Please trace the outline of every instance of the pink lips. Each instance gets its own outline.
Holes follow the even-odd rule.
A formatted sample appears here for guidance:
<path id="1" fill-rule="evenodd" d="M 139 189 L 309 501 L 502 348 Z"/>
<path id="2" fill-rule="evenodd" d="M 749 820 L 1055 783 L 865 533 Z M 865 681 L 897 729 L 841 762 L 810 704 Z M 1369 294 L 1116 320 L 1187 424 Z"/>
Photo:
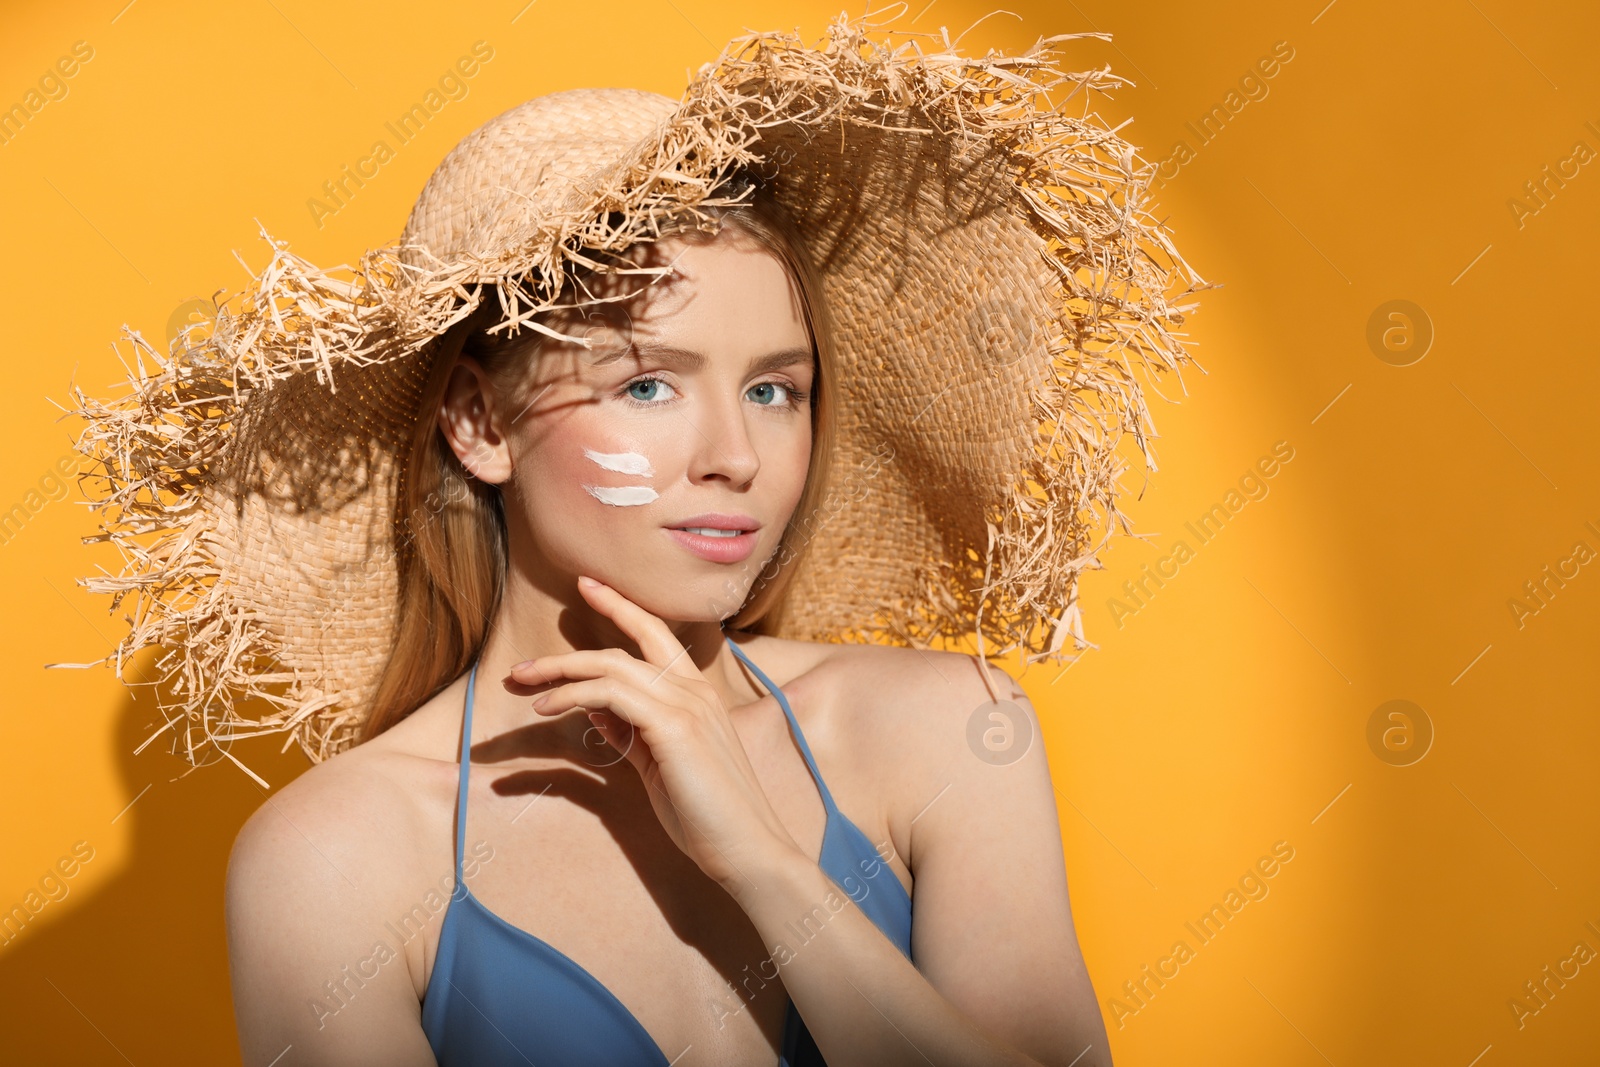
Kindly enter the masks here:
<path id="1" fill-rule="evenodd" d="M 737 563 L 749 557 L 755 548 L 758 523 L 746 515 L 703 514 L 680 521 L 674 526 L 744 531 L 734 536 L 709 536 L 687 532 L 683 529 L 668 527 L 667 532 L 692 553 L 711 562 L 726 563 Z"/>
<path id="2" fill-rule="evenodd" d="M 723 563 L 737 563 L 747 558 L 754 551 L 756 536 L 752 531 L 729 537 L 711 537 L 693 534 L 681 530 L 669 529 L 669 533 L 690 551 L 708 561 Z"/>

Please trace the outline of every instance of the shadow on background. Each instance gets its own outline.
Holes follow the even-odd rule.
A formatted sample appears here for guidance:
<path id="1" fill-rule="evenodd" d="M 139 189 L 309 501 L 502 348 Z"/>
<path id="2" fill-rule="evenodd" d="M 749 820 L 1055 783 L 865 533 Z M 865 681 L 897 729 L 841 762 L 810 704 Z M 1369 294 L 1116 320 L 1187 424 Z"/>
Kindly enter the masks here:
<path id="1" fill-rule="evenodd" d="M 233 839 L 246 819 L 270 795 L 310 766 L 297 747 L 279 755 L 280 738 L 266 738 L 232 752 L 273 787 L 265 791 L 225 758 L 178 778 L 189 765 L 162 736 L 137 756 L 132 753 L 161 722 L 152 696 L 142 690 L 124 697 L 115 736 L 122 782 L 128 797 L 144 794 L 116 818 L 131 837 L 127 867 L 80 898 L 74 886 L 84 875 L 66 879 L 68 895 L 46 905 L 8 944 L 0 945 L 0 1011 L 6 1020 L 0 1040 L 0 1062 L 19 1065 L 240 1064 L 230 991 L 224 921 L 224 876 Z M 106 860 L 98 851 L 85 866 Z"/>

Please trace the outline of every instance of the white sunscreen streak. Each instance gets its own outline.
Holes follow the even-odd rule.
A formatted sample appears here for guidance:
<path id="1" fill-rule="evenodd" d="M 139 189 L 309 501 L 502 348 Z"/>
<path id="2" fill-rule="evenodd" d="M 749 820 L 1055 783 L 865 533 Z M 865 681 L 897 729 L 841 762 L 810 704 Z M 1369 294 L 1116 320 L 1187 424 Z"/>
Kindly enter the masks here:
<path id="1" fill-rule="evenodd" d="M 616 506 L 635 506 L 649 503 L 657 499 L 658 494 L 651 487 L 643 486 L 607 487 L 584 485 L 585 490 L 605 504 Z"/>
<path id="2" fill-rule="evenodd" d="M 654 472 L 647 457 L 635 452 L 608 454 L 585 448 L 584 451 L 586 456 L 604 469 L 616 472 L 644 476 L 653 476 Z"/>
<path id="3" fill-rule="evenodd" d="M 585 456 L 604 469 L 620 473 L 649 477 L 655 474 L 647 457 L 636 452 L 608 454 L 584 448 Z M 657 499 L 658 494 L 649 486 L 604 487 L 584 484 L 585 490 L 602 502 L 614 506 L 635 506 L 649 503 Z"/>

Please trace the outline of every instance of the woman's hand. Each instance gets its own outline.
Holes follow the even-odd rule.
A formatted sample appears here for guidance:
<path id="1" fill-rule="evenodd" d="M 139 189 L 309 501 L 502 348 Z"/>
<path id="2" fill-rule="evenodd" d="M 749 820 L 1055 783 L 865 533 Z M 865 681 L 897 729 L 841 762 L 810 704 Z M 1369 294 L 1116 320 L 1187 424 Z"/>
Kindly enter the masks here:
<path id="1" fill-rule="evenodd" d="M 538 714 L 550 716 L 583 706 L 607 742 L 623 754 L 641 776 L 657 817 L 673 841 L 710 877 L 737 899 L 763 873 L 801 851 L 778 818 L 754 772 L 722 700 L 663 621 L 597 580 L 581 576 L 577 584 L 584 598 L 637 643 L 645 659 L 638 659 L 619 649 L 583 650 L 538 658 L 511 668 L 514 681 L 534 687 L 563 678 L 578 679 L 548 690 L 532 702 Z"/>

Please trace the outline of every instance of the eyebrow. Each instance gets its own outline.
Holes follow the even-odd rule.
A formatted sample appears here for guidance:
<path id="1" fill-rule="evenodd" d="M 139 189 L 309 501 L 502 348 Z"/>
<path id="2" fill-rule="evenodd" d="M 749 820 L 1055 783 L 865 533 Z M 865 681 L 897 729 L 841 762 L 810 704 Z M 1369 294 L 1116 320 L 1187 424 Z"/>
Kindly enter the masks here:
<path id="1" fill-rule="evenodd" d="M 626 346 L 617 348 L 592 360 L 590 365 L 597 368 L 607 366 L 628 357 L 650 357 L 669 366 L 696 371 L 705 365 L 706 357 L 701 353 L 670 345 L 646 341 L 632 341 Z M 792 347 L 773 352 L 759 358 L 752 363 L 750 371 L 757 374 L 800 364 L 812 364 L 814 354 L 810 348 Z"/>

